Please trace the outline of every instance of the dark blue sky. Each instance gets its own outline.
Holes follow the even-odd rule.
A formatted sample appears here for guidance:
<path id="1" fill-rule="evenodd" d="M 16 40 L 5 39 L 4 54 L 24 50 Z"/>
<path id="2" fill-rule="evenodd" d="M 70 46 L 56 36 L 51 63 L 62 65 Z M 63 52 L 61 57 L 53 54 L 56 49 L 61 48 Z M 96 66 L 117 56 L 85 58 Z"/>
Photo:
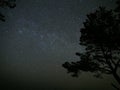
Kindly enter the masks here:
<path id="1" fill-rule="evenodd" d="M 17 4 L 16 8 L 10 10 L 8 9 L 3 12 L 6 16 L 6 23 L 0 22 L 1 26 L 0 35 L 0 50 L 1 56 L 0 54 L 1 60 L 1 71 L 3 75 L 1 75 L 2 78 L 6 78 L 11 84 L 9 85 L 16 83 L 16 85 L 21 85 L 21 87 L 27 87 L 27 84 L 30 88 L 32 87 L 41 88 L 52 90 L 56 88 L 58 90 L 71 90 L 81 90 L 79 89 L 86 90 L 91 90 L 106 89 L 110 88 L 109 90 L 111 89 L 110 82 L 112 80 L 111 76 L 101 80 L 91 77 L 93 76 L 88 73 L 86 74 L 82 74 L 79 78 L 73 78 L 69 75 L 67 74 L 65 69 L 60 66 L 66 61 L 76 61 L 80 59 L 76 56 L 75 57 L 75 52 L 81 51 L 82 53 L 83 49 L 83 48 L 79 46 L 80 28 L 82 28 L 83 24 L 82 24 L 86 17 L 86 14 L 93 11 L 99 7 L 100 6 L 106 6 L 107 8 L 111 8 L 115 6 L 115 0 L 17 0 Z"/>

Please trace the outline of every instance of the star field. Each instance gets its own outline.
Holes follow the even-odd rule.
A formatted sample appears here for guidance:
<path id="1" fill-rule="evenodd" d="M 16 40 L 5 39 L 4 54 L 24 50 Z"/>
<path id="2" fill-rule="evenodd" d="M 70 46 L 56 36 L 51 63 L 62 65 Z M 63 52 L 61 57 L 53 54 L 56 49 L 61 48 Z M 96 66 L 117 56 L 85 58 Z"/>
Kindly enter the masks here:
<path id="1" fill-rule="evenodd" d="M 7 15 L 5 24 L 0 22 L 1 26 L 0 35 L 0 44 L 1 42 L 0 48 L 1 65 L 3 74 L 5 79 L 7 77 L 10 82 L 14 84 L 14 82 L 19 83 L 24 86 L 27 83 L 28 86 L 39 88 L 43 88 L 44 90 L 48 90 L 48 88 L 58 90 L 62 88 L 62 90 L 67 90 L 65 89 L 71 90 L 69 89 L 74 90 L 74 88 L 88 90 L 91 88 L 94 90 L 99 86 L 100 90 L 104 88 L 111 88 L 107 82 L 102 80 L 97 80 L 91 77 L 87 79 L 88 75 L 83 74 L 79 79 L 75 79 L 69 76 L 66 72 L 62 67 L 63 66 L 60 65 L 66 61 L 80 60 L 79 59 L 75 54 L 76 52 L 83 51 L 83 50 L 84 49 L 79 46 L 80 29 L 83 25 L 83 23 L 85 20 L 86 16 L 89 12 L 94 11 L 97 7 L 101 5 L 105 6 L 109 8 L 114 7 L 114 2 L 116 1 L 108 0 L 18 0 L 16 8 L 15 8 L 11 10 L 6 10 L 5 13 Z M 89 82 L 93 80 L 93 83 Z"/>

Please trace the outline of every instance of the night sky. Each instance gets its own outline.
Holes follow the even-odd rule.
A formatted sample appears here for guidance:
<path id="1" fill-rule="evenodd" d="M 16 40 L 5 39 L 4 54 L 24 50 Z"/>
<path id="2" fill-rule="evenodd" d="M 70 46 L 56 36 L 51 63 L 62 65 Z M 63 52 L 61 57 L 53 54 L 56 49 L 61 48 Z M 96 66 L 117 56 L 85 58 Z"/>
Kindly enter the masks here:
<path id="1" fill-rule="evenodd" d="M 90 73 L 82 73 L 78 78 L 74 78 L 67 74 L 67 70 L 62 67 L 62 64 L 66 61 L 77 61 L 80 59 L 74 54 L 77 52 L 82 52 L 83 48 L 79 44 L 80 30 L 83 26 L 83 22 L 85 21 L 86 15 L 95 10 L 100 6 L 104 6 L 108 8 L 112 8 L 115 7 L 115 0 L 17 0 L 16 4 L 17 6 L 13 9 L 8 9 L 2 10 L 6 17 L 6 22 L 0 22 L 0 73 L 0 78 L 3 86 L 11 88 L 17 88 L 16 90 L 21 88 L 37 90 L 109 90 L 114 90 L 111 85 L 111 81 L 113 81 L 112 77 L 107 76 L 103 79 L 97 79 L 93 77 Z"/>

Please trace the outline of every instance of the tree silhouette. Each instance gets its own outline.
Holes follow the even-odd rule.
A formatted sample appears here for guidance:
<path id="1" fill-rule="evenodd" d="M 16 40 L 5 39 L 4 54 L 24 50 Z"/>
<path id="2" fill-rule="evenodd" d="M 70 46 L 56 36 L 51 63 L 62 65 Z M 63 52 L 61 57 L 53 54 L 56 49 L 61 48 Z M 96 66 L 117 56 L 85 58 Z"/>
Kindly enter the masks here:
<path id="1" fill-rule="evenodd" d="M 0 0 L 0 8 L 7 8 L 5 7 L 14 8 L 16 6 L 15 1 L 17 0 Z M 5 21 L 5 17 L 0 11 L 0 20 L 4 22 Z"/>
<path id="2" fill-rule="evenodd" d="M 119 21 L 117 17 L 113 12 L 113 10 L 107 10 L 103 7 L 99 7 L 99 9 L 94 12 L 87 15 L 87 19 L 86 20 L 83 24 L 84 24 L 84 28 L 83 28 L 80 30 L 81 34 L 80 41 L 80 45 L 84 46 L 85 48 L 85 52 L 81 53 L 76 53 L 76 55 L 80 57 L 80 61 L 74 62 L 68 63 L 70 62 L 65 62 L 62 66 L 68 70 L 68 73 L 73 73 L 72 75 L 73 77 L 77 77 L 79 73 L 80 72 L 82 71 L 87 72 L 91 72 L 95 74 L 93 75 L 99 78 L 103 75 L 101 74 L 108 74 L 113 75 L 113 76 L 120 86 L 120 83 L 120 46 L 120 25 Z M 118 13 L 120 9 L 117 8 L 116 11 Z M 118 89 L 115 85 L 112 86 L 116 87 Z"/>
<path id="3" fill-rule="evenodd" d="M 115 12 L 117 12 L 117 15 L 120 20 L 120 0 L 119 0 L 115 3 L 117 4 L 117 9 L 116 7 Z"/>

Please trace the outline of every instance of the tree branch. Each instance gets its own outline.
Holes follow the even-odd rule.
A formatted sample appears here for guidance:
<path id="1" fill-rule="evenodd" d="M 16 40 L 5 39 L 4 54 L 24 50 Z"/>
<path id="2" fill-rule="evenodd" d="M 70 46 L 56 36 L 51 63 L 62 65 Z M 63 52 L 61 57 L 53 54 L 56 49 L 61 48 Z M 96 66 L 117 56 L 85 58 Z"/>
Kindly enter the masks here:
<path id="1" fill-rule="evenodd" d="M 117 86 L 112 83 L 111 84 L 116 90 L 120 90 L 120 88 L 117 87 Z"/>
<path id="2" fill-rule="evenodd" d="M 111 64 L 111 63 L 108 59 L 107 54 L 106 56 L 107 52 L 106 54 L 105 51 L 103 47 L 103 45 L 101 45 L 101 49 L 104 57 L 106 61 L 106 65 L 107 63 L 110 68 L 112 72 L 114 70 L 112 65 Z"/>
<path id="3" fill-rule="evenodd" d="M 116 72 L 120 64 L 120 59 L 119 59 L 116 64 L 115 67 L 114 71 L 115 70 Z"/>

